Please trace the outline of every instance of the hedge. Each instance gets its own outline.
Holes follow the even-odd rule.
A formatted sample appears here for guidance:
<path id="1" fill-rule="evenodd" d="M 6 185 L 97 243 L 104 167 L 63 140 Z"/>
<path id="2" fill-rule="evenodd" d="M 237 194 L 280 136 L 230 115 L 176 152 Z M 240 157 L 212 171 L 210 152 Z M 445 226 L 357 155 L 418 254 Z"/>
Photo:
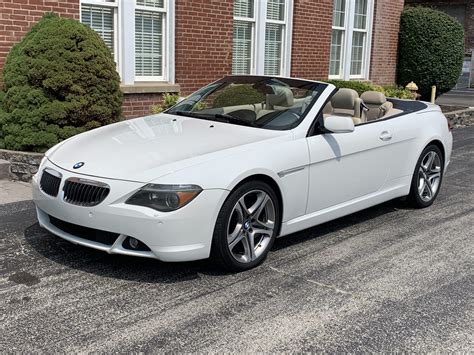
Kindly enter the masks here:
<path id="1" fill-rule="evenodd" d="M 425 100 L 430 99 L 431 85 L 436 85 L 438 95 L 446 92 L 454 87 L 461 73 L 464 54 L 464 33 L 463 26 L 454 18 L 440 11 L 423 7 L 408 7 L 402 12 L 400 26 L 399 53 L 397 76 L 397 82 L 403 86 L 413 80 L 419 87 L 419 92 Z"/>
<path id="2" fill-rule="evenodd" d="M 384 93 L 388 97 L 404 99 L 414 99 L 413 94 L 408 90 L 402 87 L 392 86 L 381 86 L 375 85 L 369 82 L 355 81 L 334 80 L 330 80 L 326 82 L 333 84 L 338 88 L 349 88 L 355 90 L 360 95 L 367 91 L 376 91 Z"/>
<path id="3" fill-rule="evenodd" d="M 30 31 L 21 42 L 14 46 L 7 57 L 3 72 L 4 92 L 0 96 L 0 148 L 43 152 L 60 141 L 78 133 L 117 121 L 121 118 L 122 94 L 120 90 L 120 79 L 110 50 L 95 31 L 75 20 L 60 18 L 52 14 L 47 14 Z"/>

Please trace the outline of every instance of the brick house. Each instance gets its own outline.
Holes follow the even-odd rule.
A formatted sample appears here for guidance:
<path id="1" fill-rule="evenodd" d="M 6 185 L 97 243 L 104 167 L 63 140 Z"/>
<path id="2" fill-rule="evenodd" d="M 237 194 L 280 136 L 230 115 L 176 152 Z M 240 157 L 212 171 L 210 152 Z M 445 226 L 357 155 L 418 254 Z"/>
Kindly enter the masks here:
<path id="1" fill-rule="evenodd" d="M 417 5 L 431 7 L 444 12 L 458 20 L 464 26 L 465 36 L 465 60 L 462 74 L 457 86 L 469 86 L 474 87 L 474 0 L 405 0 L 406 6 L 412 6 Z"/>
<path id="2" fill-rule="evenodd" d="M 405 0 L 62 0 L 58 1 L 38 0 L 0 0 L 0 71 L 11 46 L 20 40 L 31 27 L 44 13 L 53 11 L 61 16 L 77 19 L 90 26 L 100 34 L 113 53 L 122 82 L 122 89 L 125 95 L 124 114 L 127 118 L 149 114 L 150 106 L 160 101 L 163 92 L 178 92 L 185 95 L 210 82 L 227 74 L 264 74 L 300 77 L 310 79 L 325 79 L 329 78 L 367 80 L 380 84 L 393 84 L 395 80 L 399 19 Z"/>

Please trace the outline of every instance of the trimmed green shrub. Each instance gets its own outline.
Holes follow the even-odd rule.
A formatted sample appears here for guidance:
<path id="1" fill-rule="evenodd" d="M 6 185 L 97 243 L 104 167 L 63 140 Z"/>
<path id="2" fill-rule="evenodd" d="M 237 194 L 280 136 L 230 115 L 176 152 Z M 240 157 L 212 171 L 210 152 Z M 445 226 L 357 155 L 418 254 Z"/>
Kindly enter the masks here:
<path id="1" fill-rule="evenodd" d="M 0 99 L 0 147 L 13 150 L 44 151 L 64 139 L 81 132 L 117 121 L 121 117 L 122 94 L 120 90 L 120 79 L 110 50 L 95 31 L 75 20 L 60 18 L 52 14 L 48 14 L 34 26 L 21 42 L 14 46 L 8 56 L 3 71 L 4 93 Z"/>
<path id="2" fill-rule="evenodd" d="M 397 80 L 400 85 L 404 86 L 411 81 L 415 82 L 418 86 L 423 99 L 430 99 L 431 85 L 436 85 L 438 95 L 446 92 L 454 87 L 461 73 L 464 54 L 464 33 L 463 26 L 454 18 L 442 12 L 424 7 L 408 7 L 402 13 L 400 25 L 399 54 Z"/>
<path id="3" fill-rule="evenodd" d="M 241 85 L 229 86 L 222 91 L 214 100 L 213 105 L 214 108 L 233 106 L 248 104 L 253 104 L 262 103 L 265 99 L 265 95 L 257 90 L 250 85 L 244 84 L 246 85 Z"/>
<path id="4" fill-rule="evenodd" d="M 377 86 L 374 85 L 369 82 L 356 81 L 334 80 L 329 80 L 328 83 L 332 84 L 338 88 L 347 88 L 355 90 L 359 95 L 360 96 L 363 92 L 370 91 L 383 91 L 381 87 Z"/>
<path id="5" fill-rule="evenodd" d="M 347 88 L 355 90 L 360 95 L 367 91 L 377 91 L 385 94 L 386 97 L 398 98 L 403 99 L 414 99 L 413 94 L 407 89 L 402 87 L 392 86 L 381 86 L 375 85 L 369 82 L 354 81 L 334 80 L 330 80 L 326 82 L 333 84 L 338 88 Z"/>

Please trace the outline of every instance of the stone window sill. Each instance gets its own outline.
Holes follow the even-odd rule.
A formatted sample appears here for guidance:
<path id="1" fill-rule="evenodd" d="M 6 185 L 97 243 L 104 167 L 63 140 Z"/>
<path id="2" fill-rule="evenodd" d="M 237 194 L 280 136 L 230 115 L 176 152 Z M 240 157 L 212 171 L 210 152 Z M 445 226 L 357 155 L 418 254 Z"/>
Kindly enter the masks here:
<path id="1" fill-rule="evenodd" d="M 180 87 L 178 84 L 174 84 L 155 82 L 139 82 L 129 85 L 121 84 L 121 89 L 124 94 L 138 94 L 161 93 L 166 93 L 170 92 L 172 93 L 176 93 L 180 92 Z"/>

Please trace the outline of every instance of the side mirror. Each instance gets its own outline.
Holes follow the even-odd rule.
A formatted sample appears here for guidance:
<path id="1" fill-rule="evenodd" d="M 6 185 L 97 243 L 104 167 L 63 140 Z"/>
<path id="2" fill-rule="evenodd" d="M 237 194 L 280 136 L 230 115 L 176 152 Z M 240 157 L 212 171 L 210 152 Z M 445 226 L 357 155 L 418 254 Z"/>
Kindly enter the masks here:
<path id="1" fill-rule="evenodd" d="M 333 133 L 348 133 L 353 132 L 355 128 L 354 123 L 351 117 L 341 116 L 330 116 L 324 119 L 324 127 L 328 130 Z"/>

